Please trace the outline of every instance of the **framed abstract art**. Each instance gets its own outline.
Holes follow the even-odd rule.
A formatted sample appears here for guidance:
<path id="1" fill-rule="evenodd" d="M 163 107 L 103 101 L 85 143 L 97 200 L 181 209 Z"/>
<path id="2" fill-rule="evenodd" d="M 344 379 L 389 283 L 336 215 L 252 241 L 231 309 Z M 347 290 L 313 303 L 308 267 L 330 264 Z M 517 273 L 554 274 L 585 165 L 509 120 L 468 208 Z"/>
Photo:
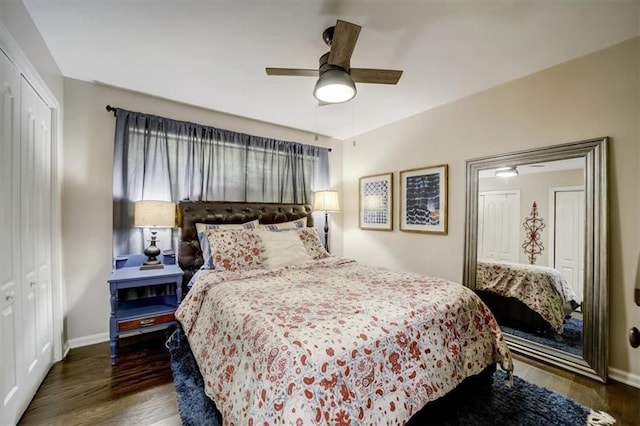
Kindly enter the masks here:
<path id="1" fill-rule="evenodd" d="M 400 171 L 400 231 L 441 234 L 447 234 L 448 230 L 447 226 L 448 208 L 447 200 L 448 166 L 446 164 Z"/>
<path id="2" fill-rule="evenodd" d="M 359 180 L 359 223 L 360 229 L 370 230 L 393 231 L 393 173 L 386 173 L 377 175 L 361 177 Z"/>

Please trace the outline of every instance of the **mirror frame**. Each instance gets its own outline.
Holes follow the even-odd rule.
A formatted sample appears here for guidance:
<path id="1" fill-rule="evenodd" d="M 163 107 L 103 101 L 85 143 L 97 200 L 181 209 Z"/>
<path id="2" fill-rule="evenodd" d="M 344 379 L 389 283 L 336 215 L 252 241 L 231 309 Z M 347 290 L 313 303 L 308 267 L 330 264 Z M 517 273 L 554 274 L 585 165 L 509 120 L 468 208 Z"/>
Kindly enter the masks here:
<path id="1" fill-rule="evenodd" d="M 515 352 L 552 364 L 606 383 L 608 371 L 609 324 L 608 289 L 608 226 L 607 155 L 608 137 L 603 137 L 582 141 L 466 160 L 466 221 L 465 226 L 464 285 L 475 291 L 476 285 L 476 277 L 479 170 L 573 158 L 585 158 L 584 184 L 585 188 L 585 266 L 583 312 L 583 358 L 515 336 L 505 333 L 505 338 L 510 348 Z"/>

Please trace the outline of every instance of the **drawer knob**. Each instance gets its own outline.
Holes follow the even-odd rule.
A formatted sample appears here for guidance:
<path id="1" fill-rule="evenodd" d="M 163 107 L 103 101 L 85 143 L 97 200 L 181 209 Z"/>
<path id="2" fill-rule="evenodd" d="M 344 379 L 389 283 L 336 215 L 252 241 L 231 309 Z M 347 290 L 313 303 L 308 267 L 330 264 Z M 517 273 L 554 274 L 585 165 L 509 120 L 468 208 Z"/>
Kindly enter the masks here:
<path id="1" fill-rule="evenodd" d="M 148 318 L 150 319 L 145 319 L 140 321 L 140 326 L 142 327 L 151 325 L 155 322 L 155 318 Z"/>
<path id="2" fill-rule="evenodd" d="M 14 300 L 14 294 L 12 293 L 5 295 L 5 300 L 8 302 L 10 302 Z"/>
<path id="3" fill-rule="evenodd" d="M 36 287 L 37 284 L 36 281 L 30 281 L 30 287 L 32 288 Z"/>

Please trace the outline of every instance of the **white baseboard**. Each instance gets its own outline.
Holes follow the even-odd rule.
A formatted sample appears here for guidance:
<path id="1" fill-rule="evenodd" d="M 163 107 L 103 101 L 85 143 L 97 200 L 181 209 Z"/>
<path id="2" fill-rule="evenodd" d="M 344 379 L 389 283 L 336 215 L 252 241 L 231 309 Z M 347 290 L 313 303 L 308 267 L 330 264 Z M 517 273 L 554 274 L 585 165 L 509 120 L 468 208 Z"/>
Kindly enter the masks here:
<path id="1" fill-rule="evenodd" d="M 638 375 L 623 371 L 615 368 L 609 367 L 608 370 L 609 378 L 616 381 L 632 386 L 636 388 L 640 389 L 640 375 Z"/>
<path id="2" fill-rule="evenodd" d="M 110 336 L 109 332 L 104 332 L 96 334 L 72 339 L 68 340 L 68 348 L 67 350 L 86 346 L 110 341 Z M 149 326 L 142 330 L 135 330 L 133 331 L 120 333 L 120 338 L 136 335 L 144 334 L 147 332 L 151 332 L 167 328 L 167 324 L 157 324 L 159 325 Z"/>
<path id="3" fill-rule="evenodd" d="M 88 336 L 81 337 L 72 339 L 69 340 L 68 344 L 70 349 L 86 346 L 99 343 L 105 342 L 110 340 L 108 331 L 103 333 L 100 333 Z"/>

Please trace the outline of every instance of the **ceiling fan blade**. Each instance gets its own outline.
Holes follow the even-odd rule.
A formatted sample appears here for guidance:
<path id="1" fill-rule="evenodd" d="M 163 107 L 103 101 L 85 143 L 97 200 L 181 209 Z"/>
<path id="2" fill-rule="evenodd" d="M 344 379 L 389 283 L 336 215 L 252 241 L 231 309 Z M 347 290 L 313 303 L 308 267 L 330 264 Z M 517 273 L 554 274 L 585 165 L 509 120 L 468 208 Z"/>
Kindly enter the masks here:
<path id="1" fill-rule="evenodd" d="M 361 68 L 351 68 L 350 74 L 354 82 L 364 83 L 387 84 L 391 84 L 393 85 L 397 84 L 403 73 L 402 70 L 371 69 Z"/>
<path id="2" fill-rule="evenodd" d="M 270 68 L 265 68 L 267 75 L 274 76 L 293 76 L 314 77 L 318 77 L 319 73 L 317 69 L 304 69 L 282 68 Z"/>
<path id="3" fill-rule="evenodd" d="M 359 25 L 354 24 L 341 20 L 337 20 L 331 44 L 330 54 L 328 60 L 328 64 L 339 66 L 347 70 L 350 68 L 350 60 L 358 38 L 361 28 Z"/>

